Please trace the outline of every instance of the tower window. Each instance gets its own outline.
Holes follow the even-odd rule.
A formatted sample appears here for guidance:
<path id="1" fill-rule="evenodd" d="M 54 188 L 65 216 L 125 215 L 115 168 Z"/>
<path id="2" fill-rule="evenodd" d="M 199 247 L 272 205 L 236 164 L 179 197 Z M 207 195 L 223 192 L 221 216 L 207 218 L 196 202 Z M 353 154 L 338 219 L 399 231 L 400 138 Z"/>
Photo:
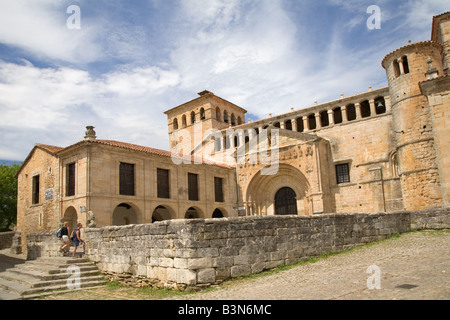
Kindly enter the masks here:
<path id="1" fill-rule="evenodd" d="M 403 66 L 404 74 L 408 74 L 410 72 L 409 67 L 407 56 L 403 56 L 402 58 L 402 62 Z"/>
<path id="2" fill-rule="evenodd" d="M 400 76 L 400 69 L 399 64 L 397 60 L 394 60 L 393 64 L 394 74 L 396 78 Z"/>
<path id="3" fill-rule="evenodd" d="M 205 109 L 203 108 L 201 108 L 200 112 L 200 116 L 201 120 L 205 120 L 206 118 Z"/>
<path id="4" fill-rule="evenodd" d="M 349 164 L 347 163 L 343 164 L 340 164 L 336 165 L 336 172 L 337 184 L 345 183 L 350 182 L 349 168 Z"/>

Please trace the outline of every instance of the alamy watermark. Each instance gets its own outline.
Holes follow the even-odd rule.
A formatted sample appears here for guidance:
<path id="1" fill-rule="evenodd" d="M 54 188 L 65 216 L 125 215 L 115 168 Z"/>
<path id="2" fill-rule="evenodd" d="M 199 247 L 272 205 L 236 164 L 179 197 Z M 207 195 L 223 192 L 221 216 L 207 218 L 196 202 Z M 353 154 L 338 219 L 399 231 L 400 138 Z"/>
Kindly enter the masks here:
<path id="1" fill-rule="evenodd" d="M 75 265 L 71 265 L 66 269 L 66 273 L 71 275 L 70 276 L 66 281 L 66 285 L 68 289 L 72 290 L 81 288 L 81 271 L 79 266 Z"/>
<path id="2" fill-rule="evenodd" d="M 67 8 L 66 13 L 70 15 L 66 21 L 66 25 L 69 30 L 77 30 L 81 29 L 81 10 L 79 6 L 77 5 L 71 5 Z"/>
<path id="3" fill-rule="evenodd" d="M 254 129 L 236 129 L 230 128 L 224 131 L 213 129 L 208 130 L 202 135 L 202 125 L 201 122 L 194 124 L 193 136 L 189 130 L 185 129 L 176 130 L 171 136 L 171 140 L 174 145 L 171 155 L 173 163 L 177 165 L 182 164 L 200 164 L 211 161 L 228 165 L 233 166 L 244 164 L 256 165 L 259 164 L 263 166 L 261 170 L 261 175 L 274 175 L 278 173 L 279 163 L 279 129 L 262 129 L 258 131 Z M 195 150 L 191 153 L 192 147 Z"/>
<path id="4" fill-rule="evenodd" d="M 367 268 L 366 273 L 370 275 L 367 280 L 367 288 L 370 290 L 378 289 L 377 290 L 381 289 L 381 269 L 376 265 L 372 265 Z"/>
<path id="5" fill-rule="evenodd" d="M 372 5 L 367 8 L 367 14 L 371 14 L 367 20 L 366 24 L 368 29 L 370 30 L 381 29 L 381 8 L 376 5 Z"/>

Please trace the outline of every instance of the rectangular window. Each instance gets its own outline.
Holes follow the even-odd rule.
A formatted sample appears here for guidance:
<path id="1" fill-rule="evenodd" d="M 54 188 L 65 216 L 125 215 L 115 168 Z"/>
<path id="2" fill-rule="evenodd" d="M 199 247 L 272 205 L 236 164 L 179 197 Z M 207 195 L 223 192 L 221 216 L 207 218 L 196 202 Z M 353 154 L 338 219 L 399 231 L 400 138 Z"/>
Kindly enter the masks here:
<path id="1" fill-rule="evenodd" d="M 223 189 L 223 178 L 221 178 L 215 177 L 214 180 L 215 202 L 224 202 Z"/>
<path id="2" fill-rule="evenodd" d="M 32 177 L 32 204 L 38 204 L 40 196 L 39 197 L 40 183 L 40 176 L 38 175 Z"/>
<path id="3" fill-rule="evenodd" d="M 161 169 L 157 168 L 157 197 L 160 198 L 165 198 L 169 199 L 170 197 L 170 193 L 169 174 L 169 170 Z"/>
<path id="4" fill-rule="evenodd" d="M 199 200 L 198 191 L 198 174 L 188 173 L 188 190 L 189 200 L 197 201 Z"/>
<path id="5" fill-rule="evenodd" d="M 68 164 L 66 168 L 66 177 L 67 181 L 66 196 L 74 196 L 75 194 L 75 163 L 70 163 L 72 164 Z"/>
<path id="6" fill-rule="evenodd" d="M 336 165 L 336 170 L 337 184 L 345 183 L 350 182 L 349 167 L 349 165 L 347 164 L 338 164 L 340 165 Z"/>
<path id="7" fill-rule="evenodd" d="M 122 163 L 120 163 L 119 171 L 119 185 L 120 183 L 119 190 L 120 188 L 119 193 L 122 195 L 131 195 L 131 196 L 135 195 L 135 183 L 134 164 Z"/>

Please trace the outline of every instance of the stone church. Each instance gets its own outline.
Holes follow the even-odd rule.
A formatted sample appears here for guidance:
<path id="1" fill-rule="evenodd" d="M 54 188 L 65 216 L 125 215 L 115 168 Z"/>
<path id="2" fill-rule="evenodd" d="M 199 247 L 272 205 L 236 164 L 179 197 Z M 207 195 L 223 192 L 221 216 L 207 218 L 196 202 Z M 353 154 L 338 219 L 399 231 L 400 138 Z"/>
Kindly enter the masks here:
<path id="1" fill-rule="evenodd" d="M 386 55 L 381 64 L 386 71 L 388 86 L 345 97 L 278 115 L 256 121 L 246 120 L 246 110 L 208 91 L 200 92 L 197 98 L 167 111 L 170 152 L 124 142 L 98 139 L 93 127 L 87 127 L 84 139 L 66 148 L 36 143 L 18 172 L 18 206 L 17 229 L 22 232 L 22 240 L 27 233 L 57 229 L 62 221 L 68 221 L 72 227 L 79 221 L 85 226 L 95 222 L 96 226 L 140 224 L 170 219 L 211 218 L 258 215 L 310 215 L 326 213 L 370 213 L 425 209 L 450 205 L 450 12 L 433 17 L 431 40 L 408 44 Z"/>

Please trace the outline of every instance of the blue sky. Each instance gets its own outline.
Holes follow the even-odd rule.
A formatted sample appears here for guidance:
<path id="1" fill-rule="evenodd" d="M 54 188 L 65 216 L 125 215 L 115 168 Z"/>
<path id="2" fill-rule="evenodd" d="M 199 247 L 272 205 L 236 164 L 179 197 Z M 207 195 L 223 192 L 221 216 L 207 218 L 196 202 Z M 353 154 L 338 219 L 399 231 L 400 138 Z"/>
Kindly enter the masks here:
<path id="1" fill-rule="evenodd" d="M 386 54 L 408 43 L 430 39 L 432 16 L 449 11 L 448 0 L 369 1 L 359 0 L 138 0 L 129 1 L 109 0 L 0 0 L 0 159 L 23 160 L 37 142 L 65 147 L 84 138 L 85 125 L 95 125 L 98 138 L 124 141 L 164 149 L 169 149 L 167 121 L 164 111 L 197 97 L 196 93 L 206 89 L 248 110 L 247 118 L 254 120 L 290 111 L 291 107 L 300 109 L 339 98 L 340 94 L 350 95 L 366 91 L 368 87 L 378 88 L 388 85 L 380 62 Z M 369 30 L 367 7 L 377 5 L 381 10 L 381 29 Z M 69 29 L 66 22 L 72 16 L 66 10 L 71 4 L 80 7 L 80 29 Z"/>

